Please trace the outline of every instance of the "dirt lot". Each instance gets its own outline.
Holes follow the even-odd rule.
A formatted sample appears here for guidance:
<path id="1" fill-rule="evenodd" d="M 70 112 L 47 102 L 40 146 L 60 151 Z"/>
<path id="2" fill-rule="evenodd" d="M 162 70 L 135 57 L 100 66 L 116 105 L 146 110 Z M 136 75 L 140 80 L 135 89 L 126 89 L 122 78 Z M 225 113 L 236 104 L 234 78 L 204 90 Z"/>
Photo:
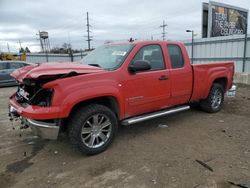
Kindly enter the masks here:
<path id="1" fill-rule="evenodd" d="M 236 98 L 226 99 L 223 110 L 215 114 L 209 114 L 195 109 L 127 127 L 121 127 L 115 141 L 107 151 L 95 156 L 83 156 L 72 149 L 66 136 L 62 135 L 57 141 L 47 141 L 34 137 L 29 129 L 22 131 L 18 130 L 16 121 L 13 126 L 8 119 L 8 98 L 15 88 L 0 88 L 0 187 L 66 187 L 133 187 L 146 187 L 209 188 L 226 188 L 233 187 L 227 181 L 250 184 L 250 87 L 240 86 Z M 200 160 L 212 167 L 213 173 L 195 161 Z M 159 128 L 158 124 L 166 124 L 168 128 Z"/>

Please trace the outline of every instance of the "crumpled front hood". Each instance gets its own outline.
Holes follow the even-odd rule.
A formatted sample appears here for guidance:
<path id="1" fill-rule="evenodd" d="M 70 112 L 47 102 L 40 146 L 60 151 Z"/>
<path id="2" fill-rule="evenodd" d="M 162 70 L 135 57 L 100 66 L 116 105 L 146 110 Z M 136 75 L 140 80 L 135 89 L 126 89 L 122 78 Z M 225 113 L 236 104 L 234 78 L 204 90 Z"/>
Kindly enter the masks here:
<path id="1" fill-rule="evenodd" d="M 83 74 L 87 74 L 100 72 L 106 70 L 100 69 L 102 68 L 86 65 L 85 65 L 78 63 L 67 62 L 63 63 L 50 63 L 36 64 L 24 67 L 25 68 L 18 69 L 12 73 L 11 74 L 12 77 L 21 82 L 26 78 L 31 79 L 37 80 L 41 77 L 47 77 L 51 76 L 62 75 L 62 76 L 70 73 Z"/>

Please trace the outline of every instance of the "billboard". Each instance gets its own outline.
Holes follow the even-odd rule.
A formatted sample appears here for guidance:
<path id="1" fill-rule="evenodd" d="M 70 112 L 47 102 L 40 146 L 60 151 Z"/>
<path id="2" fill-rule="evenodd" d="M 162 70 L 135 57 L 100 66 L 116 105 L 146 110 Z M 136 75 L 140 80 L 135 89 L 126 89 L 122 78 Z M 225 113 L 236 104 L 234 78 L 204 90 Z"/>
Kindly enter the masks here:
<path id="1" fill-rule="evenodd" d="M 202 36 L 205 37 L 215 37 L 220 36 L 239 35 L 244 34 L 247 32 L 248 10 L 241 8 L 211 1 L 209 3 L 203 3 L 203 9 L 202 16 L 203 14 L 202 23 Z"/>

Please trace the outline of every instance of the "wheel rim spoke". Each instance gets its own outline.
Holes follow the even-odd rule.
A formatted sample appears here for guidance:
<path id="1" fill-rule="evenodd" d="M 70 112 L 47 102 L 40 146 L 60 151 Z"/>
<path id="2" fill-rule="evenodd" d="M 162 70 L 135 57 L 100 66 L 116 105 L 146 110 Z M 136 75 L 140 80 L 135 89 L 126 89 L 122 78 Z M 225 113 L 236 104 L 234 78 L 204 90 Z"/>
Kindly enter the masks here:
<path id="1" fill-rule="evenodd" d="M 104 133 L 101 132 L 99 135 L 99 137 L 103 140 L 101 141 L 105 141 L 107 138 L 107 137 Z"/>
<path id="2" fill-rule="evenodd" d="M 95 140 L 95 138 L 92 134 L 91 137 L 89 141 L 89 144 L 87 144 L 91 147 L 93 147 Z"/>
<path id="3" fill-rule="evenodd" d="M 100 142 L 98 137 L 96 137 L 96 144 L 98 145 Z"/>
<path id="4" fill-rule="evenodd" d="M 88 127 L 90 128 L 82 128 L 82 134 L 87 134 L 92 132 L 92 127 Z"/>
<path id="5" fill-rule="evenodd" d="M 88 134 L 87 136 L 83 138 L 84 140 L 84 141 L 88 139 L 91 135 L 92 134 Z"/>
<path id="6" fill-rule="evenodd" d="M 109 132 L 111 130 L 107 129 L 103 129 L 100 131 L 105 132 Z"/>
<path id="7" fill-rule="evenodd" d="M 96 126 L 99 124 L 99 120 L 97 119 L 99 119 L 99 115 L 97 114 L 98 115 L 94 115 L 93 118 L 93 125 Z"/>
<path id="8" fill-rule="evenodd" d="M 91 127 L 93 126 L 89 121 L 85 121 L 87 122 L 85 123 Z"/>
<path id="9" fill-rule="evenodd" d="M 101 129 L 103 129 L 111 125 L 110 121 L 107 121 L 105 122 L 100 125 L 101 127 Z"/>
<path id="10" fill-rule="evenodd" d="M 105 118 L 104 116 L 101 116 L 99 123 L 100 124 L 102 124 Z"/>

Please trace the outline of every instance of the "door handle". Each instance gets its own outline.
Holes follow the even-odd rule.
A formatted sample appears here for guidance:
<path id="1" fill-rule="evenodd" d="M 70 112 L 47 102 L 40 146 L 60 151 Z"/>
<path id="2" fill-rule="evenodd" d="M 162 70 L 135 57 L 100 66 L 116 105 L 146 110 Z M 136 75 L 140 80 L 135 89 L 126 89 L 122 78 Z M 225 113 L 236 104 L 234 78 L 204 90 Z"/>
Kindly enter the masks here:
<path id="1" fill-rule="evenodd" d="M 163 75 L 159 77 L 159 80 L 168 80 L 169 78 L 165 75 Z"/>

